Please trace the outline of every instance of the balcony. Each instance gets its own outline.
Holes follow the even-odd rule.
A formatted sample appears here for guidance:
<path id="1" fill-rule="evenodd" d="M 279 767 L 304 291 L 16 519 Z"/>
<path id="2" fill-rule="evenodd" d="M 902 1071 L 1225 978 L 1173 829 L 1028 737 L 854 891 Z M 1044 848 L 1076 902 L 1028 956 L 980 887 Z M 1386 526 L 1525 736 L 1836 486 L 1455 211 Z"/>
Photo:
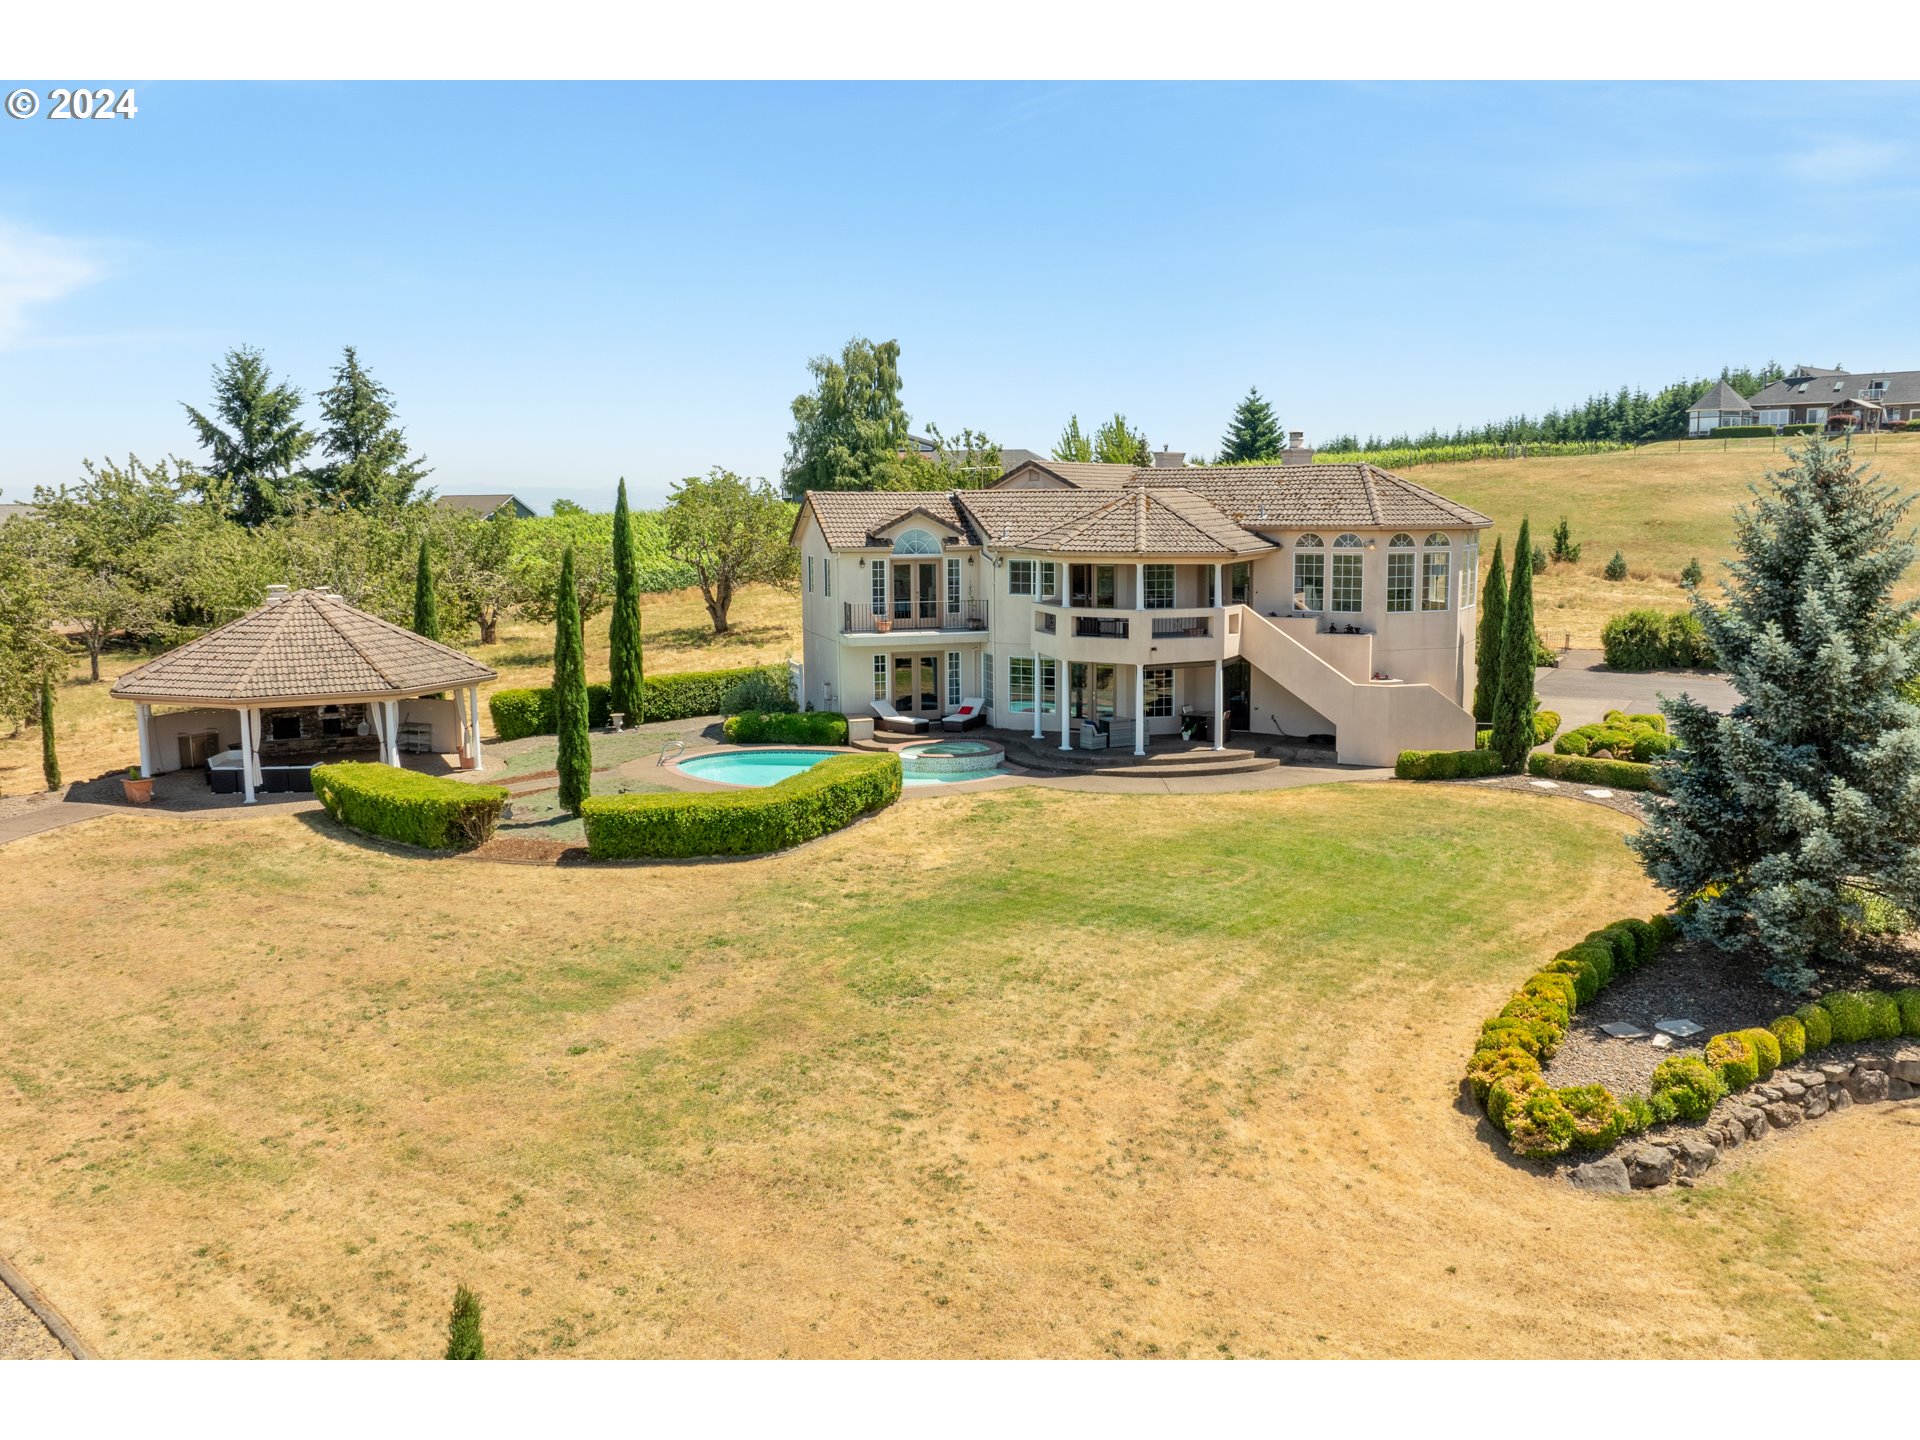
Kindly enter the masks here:
<path id="1" fill-rule="evenodd" d="M 1239 607 L 1233 606 L 1195 611 L 1088 609 L 1058 607 L 1042 604 L 1034 608 L 1034 631 L 1044 638 L 1042 649 L 1057 649 L 1060 659 L 1169 664 L 1230 658 L 1238 653 Z"/>
<path id="2" fill-rule="evenodd" d="M 843 635 L 868 635 L 907 632 L 985 632 L 987 628 L 987 601 L 962 601 L 958 609 L 927 603 L 897 602 L 889 609 L 876 612 L 871 605 L 843 602 Z"/>

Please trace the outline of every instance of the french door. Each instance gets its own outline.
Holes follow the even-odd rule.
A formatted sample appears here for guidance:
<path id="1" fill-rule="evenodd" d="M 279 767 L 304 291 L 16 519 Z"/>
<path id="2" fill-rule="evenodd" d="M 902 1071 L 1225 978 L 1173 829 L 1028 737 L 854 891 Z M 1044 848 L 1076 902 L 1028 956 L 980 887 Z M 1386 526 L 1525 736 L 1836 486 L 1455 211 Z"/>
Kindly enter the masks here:
<path id="1" fill-rule="evenodd" d="M 937 622 L 940 602 L 939 567 L 935 560 L 897 561 L 892 565 L 892 617 L 895 622 Z"/>
<path id="2" fill-rule="evenodd" d="M 1116 604 L 1116 567 L 1109 565 L 1072 564 L 1069 568 L 1069 582 L 1072 605 L 1076 608 L 1113 608 Z"/>
<path id="3" fill-rule="evenodd" d="M 896 655 L 891 656 L 893 679 L 893 706 L 901 713 L 943 713 L 939 680 L 939 657 L 935 655 Z"/>

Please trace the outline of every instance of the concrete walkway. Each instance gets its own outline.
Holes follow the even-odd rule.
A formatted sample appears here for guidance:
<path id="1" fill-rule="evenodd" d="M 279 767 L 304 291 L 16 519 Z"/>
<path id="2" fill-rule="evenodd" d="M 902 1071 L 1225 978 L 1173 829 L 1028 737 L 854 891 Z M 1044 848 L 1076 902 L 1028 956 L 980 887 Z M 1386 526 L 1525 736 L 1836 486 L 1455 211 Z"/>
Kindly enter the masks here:
<path id="1" fill-rule="evenodd" d="M 1602 720 L 1607 710 L 1616 709 L 1629 713 L 1657 713 L 1659 696 L 1687 694 L 1710 709 L 1726 712 L 1741 698 L 1724 675 L 1702 671 L 1619 672 L 1606 667 L 1601 650 L 1572 650 L 1564 653 L 1558 668 L 1542 668 L 1536 674 L 1536 693 L 1542 707 L 1561 714 L 1563 731 Z"/>

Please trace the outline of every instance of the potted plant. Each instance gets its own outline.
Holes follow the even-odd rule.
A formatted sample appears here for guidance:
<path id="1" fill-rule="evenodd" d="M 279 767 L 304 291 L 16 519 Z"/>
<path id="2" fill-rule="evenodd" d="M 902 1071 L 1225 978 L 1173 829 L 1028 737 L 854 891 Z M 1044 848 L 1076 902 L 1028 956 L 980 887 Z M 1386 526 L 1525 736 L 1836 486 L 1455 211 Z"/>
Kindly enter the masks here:
<path id="1" fill-rule="evenodd" d="M 875 618 L 875 632 L 881 634 L 890 634 L 893 623 L 891 617 L 882 615 Z"/>
<path id="2" fill-rule="evenodd" d="M 150 804 L 153 798 L 153 781 L 151 777 L 142 777 L 140 770 L 140 766 L 128 766 L 122 781 L 125 798 L 132 804 Z"/>

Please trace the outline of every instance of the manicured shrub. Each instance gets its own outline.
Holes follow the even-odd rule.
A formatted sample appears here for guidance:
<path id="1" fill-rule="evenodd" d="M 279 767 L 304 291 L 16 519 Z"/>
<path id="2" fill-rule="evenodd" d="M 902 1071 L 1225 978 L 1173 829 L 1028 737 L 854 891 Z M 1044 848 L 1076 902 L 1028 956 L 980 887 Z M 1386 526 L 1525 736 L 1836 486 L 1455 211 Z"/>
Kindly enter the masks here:
<path id="1" fill-rule="evenodd" d="M 1780 1053 L 1780 1064 L 1793 1066 L 1805 1056 L 1807 1049 L 1807 1037 L 1805 1027 L 1799 1019 L 1793 1016 L 1782 1016 L 1771 1022 L 1769 1028 L 1775 1037 Z"/>
<path id="2" fill-rule="evenodd" d="M 1762 1080 L 1768 1079 L 1783 1062 L 1783 1050 L 1777 1038 L 1769 1028 L 1751 1028 L 1739 1033 L 1745 1038 L 1753 1049 L 1757 1060 L 1757 1079 Z"/>
<path id="3" fill-rule="evenodd" d="M 1573 1127 L 1570 1143 L 1573 1148 L 1599 1152 L 1610 1147 L 1626 1132 L 1630 1117 L 1628 1110 L 1609 1089 L 1599 1084 L 1559 1089 L 1557 1093 L 1562 1106 L 1572 1119 Z"/>
<path id="4" fill-rule="evenodd" d="M 430 849 L 453 850 L 471 848 L 491 838 L 508 794 L 504 789 L 431 776 L 374 763 L 348 762 L 313 766 L 311 773 L 313 792 L 333 819 L 358 831 Z"/>
<path id="5" fill-rule="evenodd" d="M 1617 923 L 1594 933 L 1592 940 L 1611 948 L 1617 973 L 1626 973 L 1636 967 L 1639 959 L 1638 940 L 1634 932 Z"/>
<path id="6" fill-rule="evenodd" d="M 1673 737 L 1656 732 L 1647 731 L 1637 733 L 1631 738 L 1629 754 L 1633 762 L 1650 763 L 1676 748 L 1678 743 Z M 1616 751 L 1617 758 L 1628 758 L 1619 756 Z"/>
<path id="7" fill-rule="evenodd" d="M 1753 1045 L 1744 1032 L 1730 1032 L 1713 1036 L 1706 1045 L 1704 1055 L 1707 1064 L 1717 1069 L 1727 1089 L 1731 1091 L 1742 1090 L 1757 1082 L 1759 1070 L 1759 1061 Z"/>
<path id="8" fill-rule="evenodd" d="M 1902 1021 L 1903 1034 L 1910 1037 L 1920 1036 L 1920 988 L 1906 988 L 1897 993 L 1896 998 Z"/>
<path id="9" fill-rule="evenodd" d="M 1793 1017 L 1802 1025 L 1805 1038 L 1805 1052 L 1810 1053 L 1824 1048 L 1833 1042 L 1832 1020 L 1829 1012 L 1819 1004 L 1808 1004 L 1795 1011 Z"/>
<path id="10" fill-rule="evenodd" d="M 1709 432 L 1711 438 L 1745 438 L 1772 437 L 1776 432 L 1772 425 L 1729 425 L 1716 427 Z"/>
<path id="11" fill-rule="evenodd" d="M 1534 716 L 1535 738 L 1536 745 L 1544 745 L 1553 739 L 1561 727 L 1562 717 L 1558 712 L 1542 709 L 1536 711 Z"/>
<path id="12" fill-rule="evenodd" d="M 1668 616 L 1663 629 L 1668 668 L 1711 668 L 1715 662 L 1711 645 L 1698 619 L 1690 611 L 1677 611 Z"/>
<path id="13" fill-rule="evenodd" d="M 1529 757 L 1528 770 L 1535 777 L 1558 779 L 1571 783 L 1635 791 L 1660 790 L 1664 788 L 1650 765 L 1624 760 L 1598 760 L 1537 752 Z"/>
<path id="14" fill-rule="evenodd" d="M 1486 1097 L 1486 1112 L 1490 1121 L 1504 1133 L 1508 1133 L 1520 1107 L 1528 1096 L 1546 1087 L 1537 1069 L 1532 1074 L 1519 1072 L 1502 1076 L 1493 1082 Z"/>
<path id="15" fill-rule="evenodd" d="M 1651 609 L 1635 609 L 1610 617 L 1603 626 L 1602 636 L 1605 664 L 1619 671 L 1641 671 L 1655 669 L 1697 668 L 1713 664 L 1711 648 L 1699 623 L 1689 611 L 1663 612 Z"/>
<path id="16" fill-rule="evenodd" d="M 1484 1024 L 1475 1050 L 1516 1048 L 1536 1057 L 1550 1051 L 1564 1032 L 1557 1031 L 1553 1026 L 1539 1022 L 1497 1016 Z"/>
<path id="17" fill-rule="evenodd" d="M 1902 1018 L 1899 1004 L 1894 995 L 1883 992 L 1869 991 L 1862 994 L 1861 998 L 1868 1011 L 1868 1039 L 1879 1040 L 1897 1038 L 1902 1034 Z"/>
<path id="18" fill-rule="evenodd" d="M 1796 423 L 1780 426 L 1779 433 L 1784 436 L 1814 434 L 1820 432 L 1824 426 L 1818 423 Z M 1913 428 L 1910 424 L 1907 428 Z"/>
<path id="19" fill-rule="evenodd" d="M 1655 950 L 1674 943 L 1679 937 L 1678 925 L 1672 914 L 1663 912 L 1652 917 L 1646 922 L 1655 935 Z"/>
<path id="20" fill-rule="evenodd" d="M 1577 757 L 1586 757 L 1591 749 L 1591 736 L 1582 728 L 1559 736 L 1554 742 L 1554 751 L 1558 754 Z"/>
<path id="21" fill-rule="evenodd" d="M 729 716 L 722 725 L 726 738 L 737 743 L 777 743 L 811 745 L 846 745 L 848 738 L 848 723 L 845 716 L 834 712 L 770 712 L 747 711 Z"/>
<path id="22" fill-rule="evenodd" d="M 1816 1003 L 1830 1015 L 1832 1026 L 1832 1042 L 1844 1044 L 1858 1043 L 1871 1037 L 1872 1014 L 1863 996 L 1847 992 L 1837 992 L 1823 997 Z"/>
<path id="23" fill-rule="evenodd" d="M 1578 1004 L 1585 1005 L 1595 997 L 1603 986 L 1599 969 L 1589 958 L 1576 958 L 1570 954 L 1564 954 L 1545 967 L 1546 971 L 1571 975 L 1576 983 L 1576 998 Z"/>
<path id="24" fill-rule="evenodd" d="M 1704 1119 L 1726 1092 L 1726 1086 L 1719 1072 L 1699 1056 L 1673 1056 L 1659 1063 L 1652 1074 L 1650 1103 L 1659 1119 Z"/>
<path id="25" fill-rule="evenodd" d="M 1502 1079 L 1517 1076 L 1539 1077 L 1541 1071 L 1539 1061 L 1526 1051 L 1515 1046 L 1503 1046 L 1495 1048 L 1476 1051 L 1468 1067 L 1468 1079 L 1476 1100 L 1485 1106 L 1492 1086 Z"/>
<path id="26" fill-rule="evenodd" d="M 1653 958 L 1661 947 L 1660 933 L 1654 924 L 1645 920 L 1630 919 L 1619 922 L 1619 926 L 1633 935 L 1636 943 L 1636 953 L 1635 966 L 1644 964 Z"/>
<path id="27" fill-rule="evenodd" d="M 1576 1121 L 1562 1099 L 1562 1092 L 1542 1084 L 1528 1093 L 1508 1115 L 1507 1131 L 1510 1144 L 1515 1152 L 1529 1158 L 1548 1158 L 1565 1152 L 1573 1141 L 1576 1131 Z"/>
<path id="28" fill-rule="evenodd" d="M 766 788 L 707 794 L 634 794 L 592 798 L 582 806 L 589 852 L 596 859 L 667 858 L 759 854 L 783 849 L 837 830 L 866 814 L 883 808 L 899 798 L 902 774 L 897 755 L 843 755 L 829 758 L 803 773 Z"/>
<path id="29" fill-rule="evenodd" d="M 767 669 L 748 671 L 728 686 L 722 698 L 720 713 L 731 716 L 750 711 L 775 713 L 795 711 L 799 708 L 792 699 L 786 677 Z"/>
<path id="30" fill-rule="evenodd" d="M 714 671 L 645 676 L 642 685 L 647 722 L 670 721 L 723 713 L 728 691 L 738 681 L 751 675 L 766 675 L 783 695 L 786 687 L 786 666 L 776 665 Z M 494 692 L 487 700 L 496 736 L 502 741 L 555 732 L 555 717 L 549 687 L 504 689 Z M 592 682 L 587 686 L 589 723 L 596 728 L 605 727 L 612 709 L 610 685 Z"/>
<path id="31" fill-rule="evenodd" d="M 1487 750 L 1447 751 L 1408 751 L 1399 752 L 1395 766 L 1395 773 L 1398 778 L 1414 780 L 1445 780 L 1491 776 L 1500 773 L 1500 765 L 1497 757 Z"/>
<path id="32" fill-rule="evenodd" d="M 1656 1121 L 1653 1107 L 1647 1096 L 1633 1095 L 1620 1102 L 1627 1118 L 1622 1133 L 1629 1135 L 1643 1133 Z"/>

